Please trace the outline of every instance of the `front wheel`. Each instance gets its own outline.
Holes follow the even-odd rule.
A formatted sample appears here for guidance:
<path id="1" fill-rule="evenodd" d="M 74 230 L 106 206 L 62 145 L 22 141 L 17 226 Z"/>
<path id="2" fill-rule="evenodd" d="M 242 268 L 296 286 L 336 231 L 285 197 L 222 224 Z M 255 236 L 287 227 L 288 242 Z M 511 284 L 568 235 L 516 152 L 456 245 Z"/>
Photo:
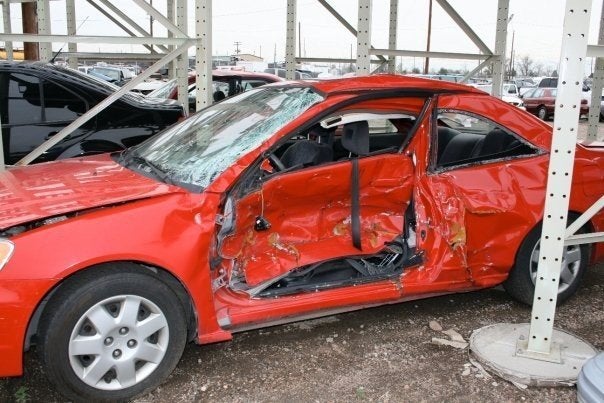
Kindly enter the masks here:
<path id="1" fill-rule="evenodd" d="M 62 394 L 74 400 L 110 401 L 125 400 L 155 388 L 172 372 L 182 354 L 186 340 L 187 329 L 184 311 L 179 299 L 168 286 L 150 275 L 132 270 L 107 272 L 102 270 L 94 277 L 85 275 L 65 284 L 48 304 L 40 326 L 42 360 L 48 377 Z"/>
<path id="2" fill-rule="evenodd" d="M 548 117 L 548 113 L 546 108 L 543 106 L 542 106 L 538 109 L 537 114 L 537 115 L 541 120 L 546 121 Z"/>
<path id="3" fill-rule="evenodd" d="M 515 264 L 503 286 L 510 295 L 519 301 L 532 306 L 534 296 L 540 250 L 541 225 L 538 225 L 526 236 L 517 253 Z M 589 245 L 572 245 L 565 246 L 561 266 L 557 302 L 562 303 L 574 294 L 577 290 L 587 267 L 589 256 Z"/>

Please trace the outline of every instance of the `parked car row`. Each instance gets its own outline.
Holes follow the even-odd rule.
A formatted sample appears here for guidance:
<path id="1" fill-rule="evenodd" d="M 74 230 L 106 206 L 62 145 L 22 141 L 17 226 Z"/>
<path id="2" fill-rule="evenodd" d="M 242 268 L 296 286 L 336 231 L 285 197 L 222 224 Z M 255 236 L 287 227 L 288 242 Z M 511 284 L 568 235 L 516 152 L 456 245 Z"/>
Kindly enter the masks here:
<path id="1" fill-rule="evenodd" d="M 74 401 L 122 401 L 147 392 L 164 382 L 175 368 L 188 342 L 203 344 L 230 340 L 236 332 L 356 309 L 502 285 L 513 298 L 530 305 L 534 296 L 552 133 L 551 127 L 520 109 L 473 88 L 449 82 L 390 75 L 333 80 L 286 82 L 252 89 L 216 103 L 129 150 L 10 169 L 0 174 L 0 227 L 0 377 L 23 374 L 23 351 L 35 345 L 46 375 L 65 398 Z M 54 68 L 3 65 L 3 88 L 29 113 L 48 118 L 64 112 L 72 118 L 91 105 L 72 81 L 84 80 Z M 604 193 L 604 149 L 577 144 L 569 212 L 556 212 L 564 222 L 574 220 Z M 566 246 L 556 282 L 561 303 L 576 293 L 589 264 L 603 260 L 604 244 Z M 101 118 L 116 126 L 129 119 L 120 110 L 137 115 L 135 96 L 128 95 L 119 108 Z M 600 212 L 580 231 L 604 231 L 604 212 Z M 9 122 L 25 115 L 10 108 Z M 161 103 L 162 109 L 173 110 L 173 103 Z M 144 118 L 139 125 L 153 124 Z"/>

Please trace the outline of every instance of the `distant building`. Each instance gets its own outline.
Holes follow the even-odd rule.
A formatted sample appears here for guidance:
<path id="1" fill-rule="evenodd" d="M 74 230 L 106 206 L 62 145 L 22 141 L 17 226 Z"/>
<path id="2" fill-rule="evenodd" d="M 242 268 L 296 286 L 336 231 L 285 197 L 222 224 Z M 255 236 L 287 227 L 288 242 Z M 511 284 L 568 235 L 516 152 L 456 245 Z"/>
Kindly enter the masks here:
<path id="1" fill-rule="evenodd" d="M 258 62 L 264 62 L 263 58 L 252 54 L 248 54 L 240 53 L 241 54 L 232 55 L 231 58 L 235 61 Z"/>

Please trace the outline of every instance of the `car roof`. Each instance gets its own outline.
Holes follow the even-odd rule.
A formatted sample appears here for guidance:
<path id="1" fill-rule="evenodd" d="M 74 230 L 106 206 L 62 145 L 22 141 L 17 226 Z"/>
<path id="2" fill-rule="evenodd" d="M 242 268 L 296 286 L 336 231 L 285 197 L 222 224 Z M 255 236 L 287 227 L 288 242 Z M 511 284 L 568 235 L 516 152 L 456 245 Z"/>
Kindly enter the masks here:
<path id="1" fill-rule="evenodd" d="M 267 73 L 255 72 L 251 72 L 240 70 L 214 69 L 216 70 L 212 70 L 212 75 L 215 77 L 224 77 L 239 76 L 243 78 L 253 79 L 254 78 L 270 80 L 273 82 L 284 81 L 281 77 L 271 74 Z"/>
<path id="2" fill-rule="evenodd" d="M 379 74 L 377 75 L 322 80 L 314 79 L 294 81 L 289 81 L 280 85 L 312 86 L 316 91 L 327 95 L 342 92 L 348 92 L 376 90 L 394 90 L 398 89 L 415 90 L 428 93 L 452 92 L 461 93 L 470 93 L 480 95 L 485 95 L 485 92 L 466 85 L 445 81 L 422 78 L 402 75 L 386 74 Z"/>

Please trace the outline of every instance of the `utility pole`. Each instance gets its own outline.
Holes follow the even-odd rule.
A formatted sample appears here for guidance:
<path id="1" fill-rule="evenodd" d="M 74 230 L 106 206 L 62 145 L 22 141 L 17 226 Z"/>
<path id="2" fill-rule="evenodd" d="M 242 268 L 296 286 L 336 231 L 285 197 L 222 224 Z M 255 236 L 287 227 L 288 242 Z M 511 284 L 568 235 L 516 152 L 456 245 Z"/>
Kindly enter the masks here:
<path id="1" fill-rule="evenodd" d="M 38 34 L 37 7 L 37 2 L 25 2 L 21 4 L 22 12 L 22 21 L 23 33 L 32 34 Z M 39 60 L 39 48 L 38 43 L 26 42 L 24 44 L 24 60 Z"/>
<path id="2" fill-rule="evenodd" d="M 236 47 L 235 52 L 236 54 L 240 54 L 240 50 L 239 46 L 243 43 L 239 41 L 235 41 L 234 44 Z"/>
<path id="3" fill-rule="evenodd" d="M 513 79 L 514 59 L 514 43 L 515 31 L 513 31 L 513 33 L 511 45 L 510 62 L 509 65 L 509 75 L 508 79 L 511 80 Z"/>
<path id="4" fill-rule="evenodd" d="M 429 52 L 430 50 L 431 33 L 432 15 L 432 7 L 433 3 L 432 0 L 429 0 L 429 8 L 428 25 L 427 40 L 427 44 L 426 51 Z M 424 74 L 428 74 L 429 72 L 429 57 L 426 57 L 424 69 Z"/>

